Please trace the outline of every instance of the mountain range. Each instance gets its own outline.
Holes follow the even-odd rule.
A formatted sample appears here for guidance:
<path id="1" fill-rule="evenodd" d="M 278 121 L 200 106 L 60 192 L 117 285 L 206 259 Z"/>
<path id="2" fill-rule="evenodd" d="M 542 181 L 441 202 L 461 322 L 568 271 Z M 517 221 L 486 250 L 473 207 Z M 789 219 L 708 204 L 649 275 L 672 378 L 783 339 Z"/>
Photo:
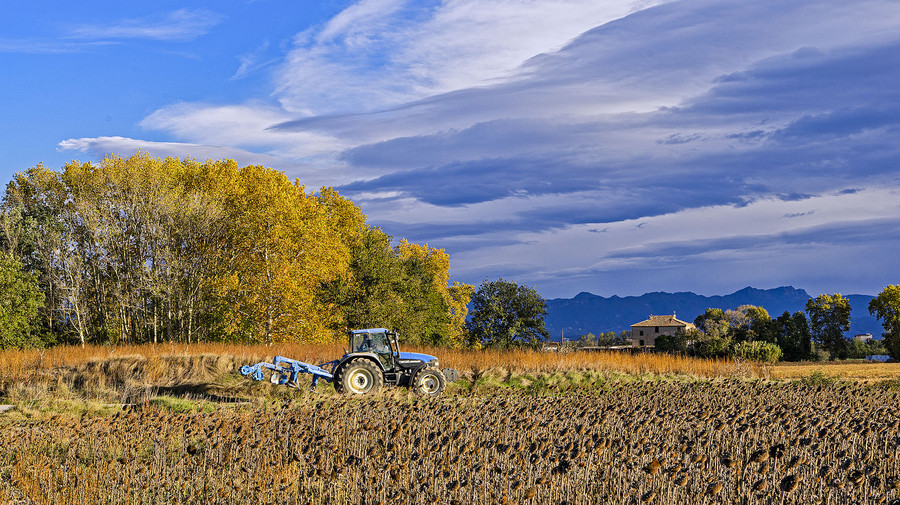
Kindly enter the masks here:
<path id="1" fill-rule="evenodd" d="M 664 292 L 654 292 L 636 296 L 621 297 L 617 296 L 605 297 L 583 292 L 570 299 L 560 298 L 547 300 L 547 316 L 545 321 L 552 340 L 573 339 L 587 333 L 599 334 L 604 332 L 630 330 L 631 325 L 647 319 L 651 315 L 675 314 L 678 319 L 691 323 L 708 308 L 733 309 L 746 304 L 764 307 L 773 319 L 787 311 L 791 313 L 804 310 L 807 300 L 812 298 L 805 290 L 787 286 L 771 289 L 759 289 L 747 287 L 728 295 L 704 296 L 689 292 L 668 293 Z M 868 313 L 868 302 L 875 297 L 869 295 L 847 295 L 851 305 L 851 324 L 847 336 L 868 332 L 880 339 L 882 331 L 881 324 Z"/>

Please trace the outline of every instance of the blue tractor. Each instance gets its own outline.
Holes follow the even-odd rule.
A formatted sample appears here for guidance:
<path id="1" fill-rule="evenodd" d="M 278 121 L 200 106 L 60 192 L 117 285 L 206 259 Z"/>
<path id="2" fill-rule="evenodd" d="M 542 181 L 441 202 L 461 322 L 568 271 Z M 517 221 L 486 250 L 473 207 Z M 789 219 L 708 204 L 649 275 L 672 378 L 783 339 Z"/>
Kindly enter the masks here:
<path id="1" fill-rule="evenodd" d="M 272 362 L 262 362 L 241 368 L 240 373 L 261 381 L 265 376 L 263 369 L 272 370 L 271 382 L 299 388 L 296 377 L 301 373 L 313 374 L 312 389 L 316 387 L 319 379 L 333 383 L 337 392 L 354 395 L 377 394 L 384 386 L 399 386 L 411 388 L 418 395 L 429 397 L 440 396 L 447 383 L 457 381 L 458 375 L 454 369 L 439 369 L 438 358 L 427 354 L 399 351 L 398 332 L 380 328 L 348 331 L 348 351 L 339 359 L 317 366 L 276 355 Z"/>

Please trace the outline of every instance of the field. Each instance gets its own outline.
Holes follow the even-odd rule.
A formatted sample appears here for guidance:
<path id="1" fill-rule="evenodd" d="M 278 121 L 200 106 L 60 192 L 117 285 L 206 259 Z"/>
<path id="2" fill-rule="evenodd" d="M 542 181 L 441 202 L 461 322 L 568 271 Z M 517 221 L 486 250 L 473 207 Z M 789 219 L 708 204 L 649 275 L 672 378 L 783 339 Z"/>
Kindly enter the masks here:
<path id="1" fill-rule="evenodd" d="M 770 377 L 780 379 L 796 379 L 815 374 L 820 374 L 830 378 L 866 382 L 874 382 L 886 380 L 895 380 L 900 379 L 900 363 L 882 363 L 856 361 L 844 363 L 782 363 L 770 368 Z"/>
<path id="2" fill-rule="evenodd" d="M 17 409 L 0 417 L 0 502 L 5 503 L 411 503 L 568 503 L 748 503 L 900 503 L 900 385 L 895 381 L 867 384 L 835 379 L 824 373 L 810 373 L 793 382 L 765 379 L 773 370 L 744 363 L 698 361 L 646 355 L 508 353 L 437 351 L 443 366 L 456 366 L 465 376 L 441 398 L 425 400 L 398 389 L 363 399 L 340 397 L 322 384 L 316 393 L 248 381 L 234 374 L 235 366 L 277 353 L 317 362 L 315 352 L 331 357 L 336 351 L 298 346 L 288 349 L 200 346 L 189 348 L 141 348 L 93 350 L 63 349 L 40 353 L 0 353 L 3 395 Z M 103 403 L 130 403 L 124 408 Z"/>

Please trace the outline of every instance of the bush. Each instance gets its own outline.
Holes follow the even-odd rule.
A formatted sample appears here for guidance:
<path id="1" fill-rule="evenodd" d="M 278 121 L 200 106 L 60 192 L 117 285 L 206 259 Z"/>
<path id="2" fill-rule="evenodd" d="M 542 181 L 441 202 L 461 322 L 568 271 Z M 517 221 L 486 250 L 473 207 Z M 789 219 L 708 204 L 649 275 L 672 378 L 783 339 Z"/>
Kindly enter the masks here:
<path id="1" fill-rule="evenodd" d="M 693 347 L 696 355 L 705 358 L 715 358 L 727 356 L 731 343 L 731 339 L 708 335 L 703 335 L 694 343 Z"/>
<path id="2" fill-rule="evenodd" d="M 782 350 L 778 345 L 766 342 L 757 341 L 751 342 L 740 342 L 734 345 L 732 351 L 733 356 L 758 361 L 773 363 L 779 361 L 782 356 Z"/>
<path id="3" fill-rule="evenodd" d="M 819 345 L 814 343 L 812 346 L 811 357 L 812 361 L 822 362 L 831 360 L 831 353 L 826 349 Z"/>
<path id="4" fill-rule="evenodd" d="M 15 348 L 43 347 L 45 343 L 40 336 L 38 320 L 39 312 L 44 303 L 44 296 L 37 286 L 37 278 L 36 274 L 25 271 L 21 262 L 15 257 L 9 254 L 0 252 L 0 349 Z"/>

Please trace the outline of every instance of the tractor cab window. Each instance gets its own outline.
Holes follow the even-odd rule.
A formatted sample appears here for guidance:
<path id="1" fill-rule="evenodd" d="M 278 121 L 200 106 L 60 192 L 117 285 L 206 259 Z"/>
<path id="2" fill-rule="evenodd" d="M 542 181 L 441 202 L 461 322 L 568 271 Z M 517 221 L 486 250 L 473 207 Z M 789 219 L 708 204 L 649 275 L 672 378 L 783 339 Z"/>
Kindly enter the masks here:
<path id="1" fill-rule="evenodd" d="M 351 335 L 350 352 L 370 352 L 370 337 L 368 333 L 355 333 Z"/>
<path id="2" fill-rule="evenodd" d="M 386 368 L 391 368 L 392 358 L 393 354 L 389 337 L 386 333 L 380 332 L 376 333 L 357 333 L 352 335 L 351 342 L 351 352 L 370 352 L 375 354 Z"/>
<path id="3" fill-rule="evenodd" d="M 384 333 L 373 333 L 368 335 L 370 335 L 370 339 L 371 351 L 377 354 L 391 354 L 391 350 L 389 341 L 387 335 Z"/>

